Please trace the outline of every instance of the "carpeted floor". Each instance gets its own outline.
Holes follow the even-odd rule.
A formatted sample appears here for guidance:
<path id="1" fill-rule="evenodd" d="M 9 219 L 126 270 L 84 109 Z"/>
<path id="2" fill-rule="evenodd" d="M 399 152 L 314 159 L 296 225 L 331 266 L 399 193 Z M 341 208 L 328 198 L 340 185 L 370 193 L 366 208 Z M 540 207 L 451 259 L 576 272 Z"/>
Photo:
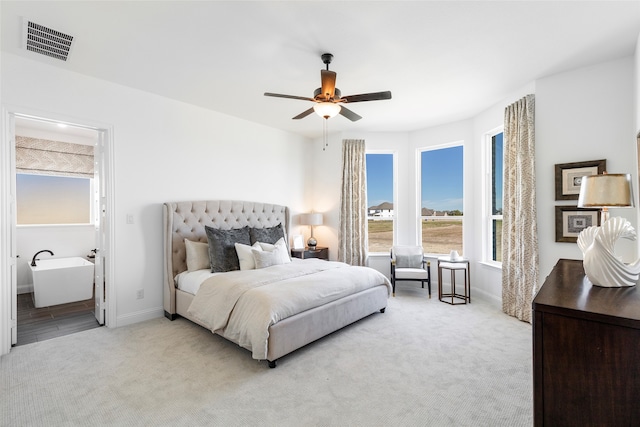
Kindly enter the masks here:
<path id="1" fill-rule="evenodd" d="M 77 425 L 152 426 L 255 426 L 532 426 L 531 326 L 501 313 L 477 298 L 468 306 L 451 306 L 426 297 L 424 290 L 398 290 L 396 298 L 391 298 L 386 313 L 377 313 L 279 360 L 277 369 L 268 369 L 266 362 L 253 360 L 249 352 L 183 319 L 171 322 L 163 318 L 115 329 L 100 328 L 50 340 L 13 348 L 10 354 L 0 358 L 0 423 L 4 426 L 73 426 Z"/>

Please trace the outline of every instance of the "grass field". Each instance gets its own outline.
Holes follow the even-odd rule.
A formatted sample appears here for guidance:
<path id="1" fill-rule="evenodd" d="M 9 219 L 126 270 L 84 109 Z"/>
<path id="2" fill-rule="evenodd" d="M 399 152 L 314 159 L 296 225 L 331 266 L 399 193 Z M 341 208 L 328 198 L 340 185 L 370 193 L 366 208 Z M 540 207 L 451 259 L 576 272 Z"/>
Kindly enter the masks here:
<path id="1" fill-rule="evenodd" d="M 422 220 L 422 245 L 426 253 L 447 254 L 452 250 L 457 250 L 460 255 L 463 255 L 462 246 L 462 232 L 463 228 L 462 221 L 450 221 L 444 220 L 430 221 Z M 369 231 L 369 252 L 389 252 L 393 242 L 393 223 L 391 220 L 387 221 L 373 221 L 368 221 Z"/>

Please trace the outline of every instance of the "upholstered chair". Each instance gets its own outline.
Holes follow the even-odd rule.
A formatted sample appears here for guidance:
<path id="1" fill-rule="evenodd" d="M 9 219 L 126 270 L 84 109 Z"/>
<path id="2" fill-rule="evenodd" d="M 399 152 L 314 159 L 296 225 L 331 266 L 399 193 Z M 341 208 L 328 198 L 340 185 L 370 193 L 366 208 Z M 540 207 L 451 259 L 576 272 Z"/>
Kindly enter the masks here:
<path id="1" fill-rule="evenodd" d="M 395 296 L 396 281 L 420 281 L 423 289 L 426 282 L 428 286 L 429 299 L 431 296 L 431 283 L 430 262 L 425 259 L 422 246 L 393 246 L 390 251 L 391 261 L 391 280 L 393 291 L 393 296 Z"/>

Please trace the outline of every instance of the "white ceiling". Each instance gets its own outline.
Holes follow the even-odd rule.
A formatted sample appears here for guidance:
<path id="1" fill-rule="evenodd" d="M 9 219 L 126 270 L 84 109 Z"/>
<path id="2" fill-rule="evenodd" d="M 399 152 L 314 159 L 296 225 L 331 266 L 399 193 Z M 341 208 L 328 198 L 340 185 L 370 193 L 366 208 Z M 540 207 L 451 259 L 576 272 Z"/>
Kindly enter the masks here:
<path id="1" fill-rule="evenodd" d="M 322 119 L 314 114 L 298 121 L 290 119 L 312 105 L 307 101 L 263 97 L 264 91 L 309 97 L 320 84 L 321 54 L 328 51 L 335 56 L 329 69 L 337 72 L 337 87 L 346 95 L 391 90 L 392 100 L 350 104 L 349 108 L 365 118 L 354 123 L 341 116 L 330 119 L 329 131 L 410 131 L 471 117 L 525 85 L 541 77 L 595 63 L 632 55 L 640 29 L 640 1 L 338 1 L 122 1 L 4 1 L 0 1 L 2 50 L 73 71 L 143 90 L 309 137 L 316 137 L 322 134 Z M 76 37 L 68 62 L 63 62 L 20 49 L 22 17 Z"/>

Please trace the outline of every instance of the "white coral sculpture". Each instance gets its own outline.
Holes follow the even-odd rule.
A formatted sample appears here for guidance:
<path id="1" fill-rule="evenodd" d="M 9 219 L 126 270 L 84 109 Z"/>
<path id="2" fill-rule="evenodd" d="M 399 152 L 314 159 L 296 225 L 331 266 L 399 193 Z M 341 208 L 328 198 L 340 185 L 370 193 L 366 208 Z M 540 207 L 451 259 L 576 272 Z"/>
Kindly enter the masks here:
<path id="1" fill-rule="evenodd" d="M 624 263 L 620 257 L 616 255 L 614 249 L 616 241 L 620 238 L 636 240 L 636 231 L 626 219 L 619 217 L 607 219 L 601 226 L 592 226 L 585 229 L 578 236 L 577 243 L 583 254 L 583 265 L 588 279 L 595 285 L 605 287 L 620 287 L 635 286 L 640 276 L 640 258 L 631 264 Z"/>

